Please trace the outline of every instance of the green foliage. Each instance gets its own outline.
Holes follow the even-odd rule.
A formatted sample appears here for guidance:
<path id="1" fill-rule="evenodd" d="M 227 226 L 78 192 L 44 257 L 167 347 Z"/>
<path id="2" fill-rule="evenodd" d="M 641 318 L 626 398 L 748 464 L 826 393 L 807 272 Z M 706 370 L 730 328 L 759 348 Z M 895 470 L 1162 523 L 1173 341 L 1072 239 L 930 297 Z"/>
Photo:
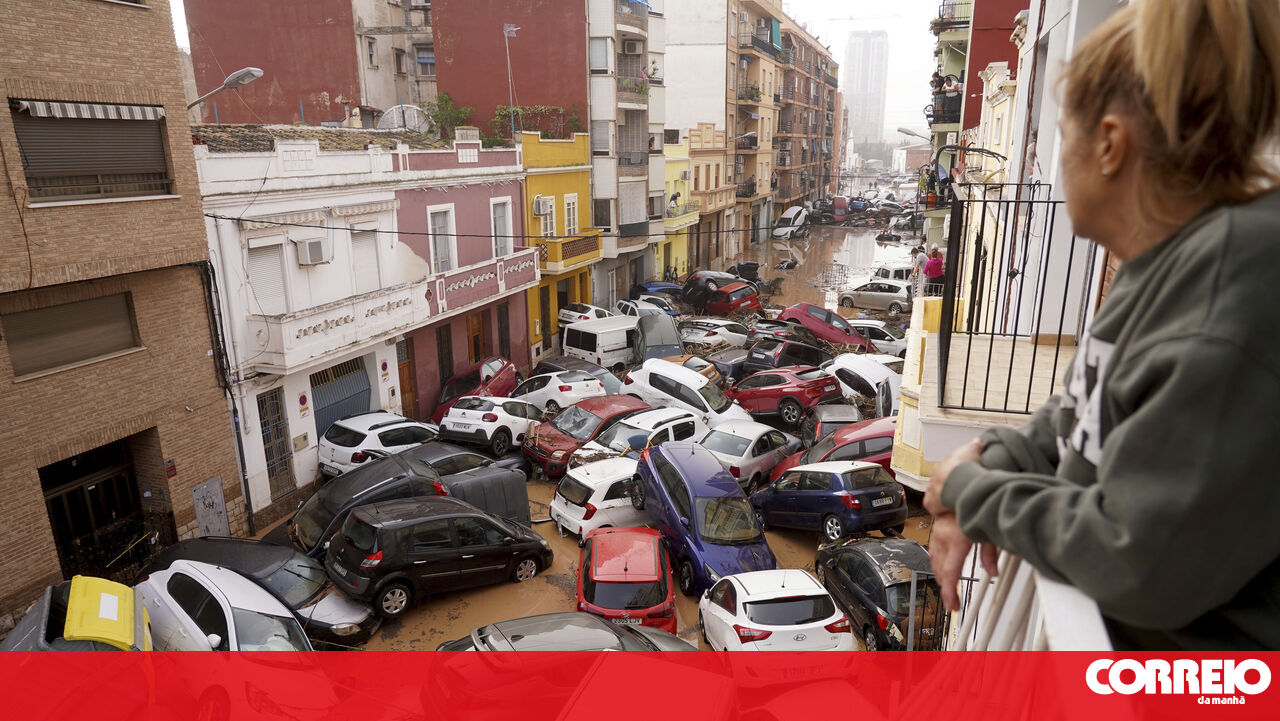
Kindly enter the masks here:
<path id="1" fill-rule="evenodd" d="M 540 105 L 518 106 L 513 107 L 500 105 L 495 108 L 494 114 L 489 124 L 494 136 L 505 138 L 510 136 L 513 123 L 517 130 L 537 130 L 543 139 L 566 139 L 574 133 L 585 131 L 585 125 L 576 106 L 566 113 L 565 109 L 557 106 Z"/>
<path id="2" fill-rule="evenodd" d="M 473 108 L 469 106 L 457 106 L 447 92 L 439 92 L 435 102 L 423 102 L 420 106 L 429 118 L 433 126 L 439 129 L 441 139 L 453 140 L 456 127 L 466 124 L 472 112 Z"/>

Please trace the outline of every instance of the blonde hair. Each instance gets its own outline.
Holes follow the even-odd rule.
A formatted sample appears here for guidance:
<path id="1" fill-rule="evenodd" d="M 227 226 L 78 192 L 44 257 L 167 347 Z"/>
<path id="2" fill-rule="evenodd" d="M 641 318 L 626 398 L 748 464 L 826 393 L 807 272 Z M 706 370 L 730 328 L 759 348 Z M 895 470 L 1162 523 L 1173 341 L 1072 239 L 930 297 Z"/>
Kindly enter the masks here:
<path id="1" fill-rule="evenodd" d="M 1278 179 L 1261 156 L 1278 135 L 1280 104 L 1280 3 L 1275 0 L 1139 0 L 1118 11 L 1079 44 L 1064 77 L 1064 106 L 1086 130 L 1095 128 L 1105 112 L 1121 112 L 1138 124 L 1138 156 L 1141 169 L 1159 188 L 1169 204 L 1195 194 L 1214 204 L 1246 202 L 1276 185 Z"/>

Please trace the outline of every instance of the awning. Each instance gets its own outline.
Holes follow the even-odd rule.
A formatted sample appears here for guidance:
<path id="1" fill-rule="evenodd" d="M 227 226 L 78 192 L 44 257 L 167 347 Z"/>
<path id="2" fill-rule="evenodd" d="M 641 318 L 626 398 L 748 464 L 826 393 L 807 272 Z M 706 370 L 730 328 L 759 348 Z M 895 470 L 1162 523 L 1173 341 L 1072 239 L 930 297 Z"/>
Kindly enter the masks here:
<path id="1" fill-rule="evenodd" d="M 653 9 L 651 4 L 646 0 L 628 0 L 632 4 L 639 4 L 643 5 L 651 10 Z"/>
<path id="2" fill-rule="evenodd" d="M 32 117 L 113 120 L 145 120 L 154 121 L 165 117 L 164 107 L 153 106 L 104 104 L 25 100 L 11 101 L 17 111 L 28 112 Z"/>
<path id="3" fill-rule="evenodd" d="M 757 121 L 760 117 L 760 114 L 752 112 L 749 113 L 751 119 L 757 119 Z"/>

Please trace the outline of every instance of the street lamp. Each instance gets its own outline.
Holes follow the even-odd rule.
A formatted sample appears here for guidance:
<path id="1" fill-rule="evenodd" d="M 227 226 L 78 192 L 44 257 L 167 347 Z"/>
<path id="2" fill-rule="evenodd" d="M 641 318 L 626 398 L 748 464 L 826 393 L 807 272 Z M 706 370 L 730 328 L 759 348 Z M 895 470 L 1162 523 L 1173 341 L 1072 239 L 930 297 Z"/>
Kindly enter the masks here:
<path id="1" fill-rule="evenodd" d="M 896 131 L 902 134 L 922 139 L 928 141 L 932 141 L 932 139 L 926 136 L 904 127 L 899 127 Z"/>
<path id="2" fill-rule="evenodd" d="M 514 88 L 509 49 L 509 39 L 516 37 L 516 32 L 521 29 L 513 24 L 507 23 L 503 25 L 504 41 L 506 56 L 508 79 L 509 101 L 509 113 L 511 128 L 511 140 L 514 147 L 516 141 L 514 120 L 516 111 L 514 105 Z"/>
<path id="3" fill-rule="evenodd" d="M 229 74 L 221 86 L 200 97 L 188 105 L 186 109 L 191 109 L 210 97 L 225 90 L 242 87 L 263 76 L 264 72 L 260 69 L 255 67 L 246 67 Z"/>

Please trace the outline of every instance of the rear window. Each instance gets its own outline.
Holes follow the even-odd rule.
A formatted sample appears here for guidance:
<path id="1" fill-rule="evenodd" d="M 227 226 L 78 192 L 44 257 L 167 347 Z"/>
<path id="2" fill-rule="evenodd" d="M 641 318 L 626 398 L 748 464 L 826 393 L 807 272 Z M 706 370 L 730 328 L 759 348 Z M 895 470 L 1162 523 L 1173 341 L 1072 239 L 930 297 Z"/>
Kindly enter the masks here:
<path id="1" fill-rule="evenodd" d="M 595 352 L 597 348 L 596 335 L 584 332 L 578 329 L 570 328 L 565 329 L 566 336 L 564 342 L 566 346 L 588 352 Z"/>
<path id="2" fill-rule="evenodd" d="M 775 626 L 797 625 L 812 623 L 831 617 L 835 612 L 834 603 L 829 595 L 775 599 L 744 603 L 745 614 L 751 622 L 762 625 Z"/>
<path id="3" fill-rule="evenodd" d="M 584 314 L 590 311 L 588 307 L 582 304 L 576 303 L 571 303 L 564 306 L 565 310 L 576 313 Z"/>
<path id="4" fill-rule="evenodd" d="M 720 431 L 713 430 L 701 441 L 701 445 L 708 450 L 715 452 L 737 457 L 744 455 L 750 443 L 748 439 Z"/>
<path id="5" fill-rule="evenodd" d="M 597 583 L 587 574 L 583 579 L 583 592 L 585 601 L 599 607 L 610 609 L 647 609 L 663 603 L 667 596 L 667 587 L 665 578 L 657 582 L 647 583 Z"/>
<path id="6" fill-rule="evenodd" d="M 883 467 L 877 466 L 873 468 L 866 468 L 842 473 L 846 489 L 851 490 L 865 489 L 884 484 L 894 483 L 895 481 Z"/>
<path id="7" fill-rule="evenodd" d="M 461 399 L 454 404 L 453 408 L 460 410 L 488 411 L 493 409 L 494 405 L 492 402 L 479 398 L 471 397 Z"/>
<path id="8" fill-rule="evenodd" d="M 595 380 L 594 376 L 582 371 L 578 371 L 568 371 L 559 376 L 562 382 L 575 383 L 585 382 Z"/>
<path id="9" fill-rule="evenodd" d="M 754 345 L 751 350 L 752 354 L 767 355 L 772 355 L 779 347 L 782 342 L 774 340 L 761 340 Z"/>
<path id="10" fill-rule="evenodd" d="M 590 498 L 592 494 L 592 489 L 571 476 L 566 475 L 561 481 L 557 489 L 558 494 L 571 504 L 578 506 L 583 506 Z"/>
<path id="11" fill-rule="evenodd" d="M 376 529 L 357 518 L 355 514 L 350 514 L 343 525 L 342 532 L 350 545 L 362 551 L 371 552 L 374 548 L 376 541 Z"/>
<path id="12" fill-rule="evenodd" d="M 796 374 L 796 376 L 799 380 L 806 381 L 816 380 L 830 377 L 825 371 L 816 368 L 811 370 L 801 372 Z"/>
<path id="13" fill-rule="evenodd" d="M 364 441 L 366 434 L 337 424 L 332 424 L 325 433 L 324 438 L 335 445 L 342 447 L 355 447 Z"/>
<path id="14" fill-rule="evenodd" d="M 456 378 L 448 382 L 441 391 L 441 401 L 445 402 L 462 396 L 476 389 L 481 385 L 480 376 L 478 371 L 472 371 Z"/>
<path id="15" fill-rule="evenodd" d="M 699 372 L 712 364 L 700 357 L 694 356 L 685 361 L 683 365 L 686 367 Z"/>

